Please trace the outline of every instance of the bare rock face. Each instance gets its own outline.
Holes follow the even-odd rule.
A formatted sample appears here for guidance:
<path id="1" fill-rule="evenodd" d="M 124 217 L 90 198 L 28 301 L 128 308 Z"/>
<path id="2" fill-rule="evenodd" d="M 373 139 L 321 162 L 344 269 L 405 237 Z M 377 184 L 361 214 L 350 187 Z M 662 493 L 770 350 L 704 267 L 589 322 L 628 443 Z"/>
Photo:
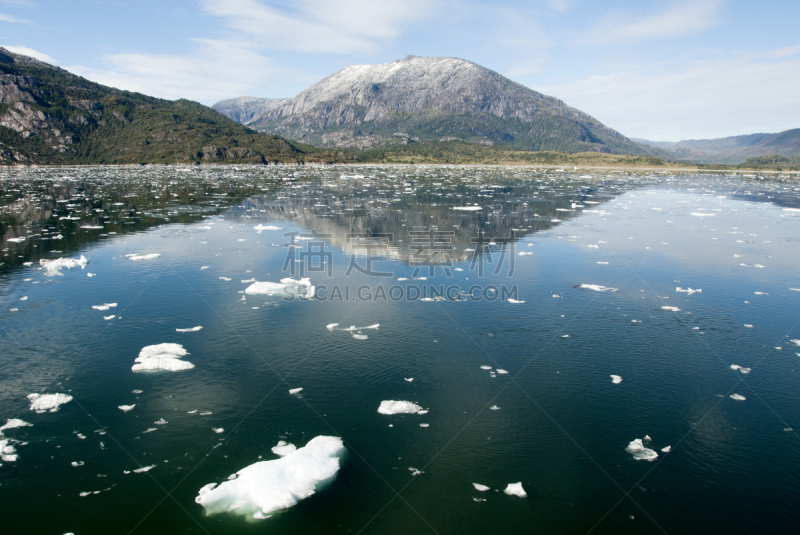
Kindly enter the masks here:
<path id="1" fill-rule="evenodd" d="M 453 139 L 485 144 L 501 144 L 536 150 L 590 150 L 639 154 L 648 151 L 586 114 L 553 97 L 546 96 L 479 65 L 462 59 L 409 56 L 403 59 L 384 64 L 351 66 L 332 75 L 269 110 L 260 118 L 249 122 L 252 128 L 309 143 L 339 147 L 348 146 L 355 147 L 403 143 L 399 133 L 426 141 Z"/>
<path id="2" fill-rule="evenodd" d="M 284 98 L 265 98 L 246 96 L 229 99 L 218 102 L 212 106 L 213 109 L 242 124 L 247 124 L 262 117 L 266 112 L 288 100 Z"/>

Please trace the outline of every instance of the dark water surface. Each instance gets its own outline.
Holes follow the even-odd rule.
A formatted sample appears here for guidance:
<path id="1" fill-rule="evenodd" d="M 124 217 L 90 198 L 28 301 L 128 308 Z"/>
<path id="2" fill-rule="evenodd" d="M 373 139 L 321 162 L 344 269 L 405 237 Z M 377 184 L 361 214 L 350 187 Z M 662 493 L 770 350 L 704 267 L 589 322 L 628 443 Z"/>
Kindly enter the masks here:
<path id="1" fill-rule="evenodd" d="M 33 425 L 3 431 L 11 460 L 0 463 L 0 530 L 13 534 L 219 533 L 791 533 L 800 520 L 800 379 L 800 183 L 781 176 L 639 174 L 509 168 L 367 166 L 363 167 L 70 168 L 0 169 L 2 252 L 0 258 L 0 425 L 13 418 Z M 282 440 L 300 447 L 316 436 L 340 436 L 347 450 L 336 479 L 289 509 L 255 523 L 229 512 L 210 516 L 194 501 L 200 489 L 259 461 L 277 459 L 270 449 Z M 131 369 L 142 347 L 164 343 L 182 344 L 195 368 L 179 372 L 134 373 Z M 317 292 L 314 300 L 244 292 L 255 283 L 290 278 L 308 277 Z M 74 397 L 55 412 L 37 413 L 29 409 L 31 393 L 63 393 Z M 383 400 L 409 400 L 430 411 L 424 414 L 382 415 L 377 410 Z M 89 263 L 50 275 L 39 262 L 83 255 Z M 657 460 L 638 460 L 625 447 L 647 435 Z M 507 485 L 519 481 L 528 497 L 504 494 Z M 129 254 L 160 255 L 136 261 Z M 91 306 L 117 303 L 104 312 Z"/>

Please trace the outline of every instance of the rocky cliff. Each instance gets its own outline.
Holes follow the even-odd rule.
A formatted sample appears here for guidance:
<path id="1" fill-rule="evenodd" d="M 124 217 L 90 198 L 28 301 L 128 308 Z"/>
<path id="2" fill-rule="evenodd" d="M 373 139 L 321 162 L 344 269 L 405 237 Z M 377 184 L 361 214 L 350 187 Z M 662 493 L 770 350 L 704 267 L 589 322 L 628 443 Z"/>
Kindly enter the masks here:
<path id="1" fill-rule="evenodd" d="M 284 98 L 265 98 L 246 96 L 229 99 L 218 102 L 212 106 L 213 109 L 242 124 L 248 125 L 250 122 L 263 116 L 270 110 L 288 100 Z"/>

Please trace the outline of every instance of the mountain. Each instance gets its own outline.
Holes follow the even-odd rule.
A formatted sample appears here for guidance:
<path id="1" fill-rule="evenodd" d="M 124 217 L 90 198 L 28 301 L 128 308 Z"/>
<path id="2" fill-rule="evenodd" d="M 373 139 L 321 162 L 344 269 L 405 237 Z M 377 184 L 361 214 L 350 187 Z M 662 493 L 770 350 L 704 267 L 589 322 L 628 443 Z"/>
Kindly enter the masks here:
<path id="1" fill-rule="evenodd" d="M 212 106 L 213 109 L 242 124 L 247 125 L 249 122 L 262 116 L 269 110 L 289 99 L 282 98 L 265 98 L 246 96 L 229 99 L 218 102 Z"/>
<path id="2" fill-rule="evenodd" d="M 713 139 L 697 140 L 687 140 L 675 142 L 657 142 L 640 139 L 634 139 L 638 142 L 662 149 L 667 152 L 669 156 L 675 159 L 700 163 L 711 163 L 735 165 L 739 164 L 750 158 L 777 155 L 793 158 L 800 156 L 800 129 L 792 129 L 783 132 L 771 134 L 760 133 L 754 134 Z"/>
<path id="3" fill-rule="evenodd" d="M 484 67 L 462 59 L 408 56 L 388 64 L 351 66 L 329 76 L 249 122 L 252 128 L 306 143 L 326 147 L 348 147 L 364 149 L 377 146 L 400 145 L 416 141 L 435 141 L 458 140 L 489 145 L 498 144 L 525 150 L 545 150 L 575 152 L 593 151 L 637 155 L 661 153 L 660 149 L 641 145 L 632 141 L 586 114 L 553 97 L 545 96 Z"/>
<path id="4" fill-rule="evenodd" d="M 302 150 L 281 138 L 256 132 L 201 104 L 187 100 L 169 101 L 101 85 L 30 57 L 14 54 L 0 47 L 0 164 L 21 163 L 116 163 L 233 162 L 301 161 L 307 158 Z"/>

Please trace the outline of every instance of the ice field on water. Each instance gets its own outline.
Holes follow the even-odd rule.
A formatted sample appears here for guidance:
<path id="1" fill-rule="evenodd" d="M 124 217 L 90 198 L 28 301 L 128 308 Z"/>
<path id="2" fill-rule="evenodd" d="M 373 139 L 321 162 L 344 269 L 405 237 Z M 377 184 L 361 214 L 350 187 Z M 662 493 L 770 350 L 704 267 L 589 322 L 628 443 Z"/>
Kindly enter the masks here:
<path id="1" fill-rule="evenodd" d="M 699 174 L 455 166 L 163 167 L 0 168 L 0 344 L 0 499 L 4 534 L 200 533 L 724 533 L 793 532 L 800 520 L 800 181 L 781 175 Z"/>

